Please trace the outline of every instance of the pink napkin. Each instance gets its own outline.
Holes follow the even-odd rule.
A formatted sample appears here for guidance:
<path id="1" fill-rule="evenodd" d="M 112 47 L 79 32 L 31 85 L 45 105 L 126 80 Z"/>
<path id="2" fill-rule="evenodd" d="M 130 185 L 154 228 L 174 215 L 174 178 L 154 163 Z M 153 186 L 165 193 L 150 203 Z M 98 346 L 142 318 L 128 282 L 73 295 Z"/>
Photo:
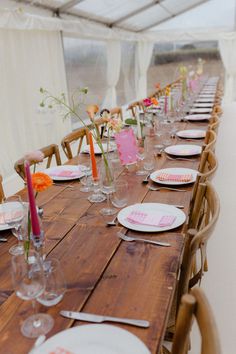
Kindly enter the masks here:
<path id="1" fill-rule="evenodd" d="M 193 178 L 192 174 L 177 174 L 161 173 L 156 178 L 156 180 L 165 181 L 183 182 L 188 182 L 192 180 Z"/>
<path id="2" fill-rule="evenodd" d="M 64 170 L 59 171 L 57 170 L 54 170 L 50 171 L 49 175 L 53 177 L 79 177 L 81 176 L 81 172 L 79 169 L 78 171 Z"/>
<path id="3" fill-rule="evenodd" d="M 171 215 L 164 215 L 160 213 L 154 212 L 149 212 L 148 214 L 144 212 L 136 210 L 134 210 L 128 215 L 127 219 L 130 223 L 142 225 L 155 226 L 161 227 L 170 226 L 172 225 L 176 218 L 175 216 Z"/>
<path id="4" fill-rule="evenodd" d="M 49 352 L 49 354 L 73 354 L 72 352 L 66 349 L 59 347 L 58 347 L 54 350 Z"/>

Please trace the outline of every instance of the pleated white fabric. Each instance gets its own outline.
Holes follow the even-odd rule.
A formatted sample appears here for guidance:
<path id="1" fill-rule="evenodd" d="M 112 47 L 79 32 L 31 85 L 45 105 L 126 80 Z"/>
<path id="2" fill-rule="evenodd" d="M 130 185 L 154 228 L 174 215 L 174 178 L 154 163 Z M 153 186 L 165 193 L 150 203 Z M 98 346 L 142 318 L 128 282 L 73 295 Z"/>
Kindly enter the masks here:
<path id="1" fill-rule="evenodd" d="M 141 99 L 146 97 L 147 95 L 147 71 L 152 57 L 153 49 L 153 43 L 145 41 L 140 41 L 137 43 L 136 50 L 136 95 L 137 99 Z"/>

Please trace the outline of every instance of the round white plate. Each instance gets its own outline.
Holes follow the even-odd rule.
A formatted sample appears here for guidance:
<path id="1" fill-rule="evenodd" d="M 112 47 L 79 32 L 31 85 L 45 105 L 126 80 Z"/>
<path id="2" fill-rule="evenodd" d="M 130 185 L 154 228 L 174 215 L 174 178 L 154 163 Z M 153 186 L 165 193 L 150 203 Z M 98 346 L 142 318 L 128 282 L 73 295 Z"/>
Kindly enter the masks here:
<path id="1" fill-rule="evenodd" d="M 198 113 L 196 114 L 204 113 L 208 113 L 212 112 L 212 108 L 192 108 L 190 111 L 190 113 Z"/>
<path id="2" fill-rule="evenodd" d="M 88 325 L 78 326 L 60 332 L 47 340 L 38 348 L 34 349 L 34 354 L 45 354 L 56 353 L 63 349 L 72 354 L 129 354 L 133 353 L 138 354 L 151 354 L 150 352 L 143 342 L 137 337 L 131 333 L 125 330 L 115 326 L 100 324 L 92 324 Z"/>
<path id="3" fill-rule="evenodd" d="M 195 114 L 191 114 L 186 116 L 185 115 L 185 119 L 187 119 L 189 121 L 199 121 L 208 120 L 212 117 L 211 116 L 210 114 L 200 114 L 202 115 Z"/>
<path id="4" fill-rule="evenodd" d="M 195 102 L 196 103 L 214 103 L 214 98 L 213 97 L 211 98 L 197 98 Z"/>
<path id="5" fill-rule="evenodd" d="M 9 204 L 12 211 L 12 209 L 16 211 L 22 211 L 22 208 L 20 203 L 16 202 L 8 202 L 10 203 L 5 203 L 3 208 L 3 204 L 0 204 L 0 216 L 1 220 L 3 216 L 1 214 L 4 214 L 2 213 L 7 212 L 7 204 Z M 0 231 L 11 229 L 12 229 L 12 226 L 7 225 L 9 224 L 1 223 L 5 221 L 0 220 Z"/>
<path id="6" fill-rule="evenodd" d="M 80 170 L 82 165 L 59 165 L 61 166 L 57 166 L 49 168 L 43 171 L 44 173 L 49 175 L 53 180 L 58 181 L 65 181 L 72 180 L 80 178 L 84 176 L 84 172 L 83 172 Z M 76 172 L 76 176 L 58 176 L 57 174 L 65 172 L 66 174 L 66 171 L 72 172 Z M 78 171 L 78 175 L 77 173 Z M 54 174 L 55 172 L 55 176 Z"/>
<path id="7" fill-rule="evenodd" d="M 156 183 L 160 184 L 169 185 L 182 185 L 191 183 L 195 182 L 198 172 L 199 171 L 191 169 L 185 168 L 165 168 L 167 169 L 162 169 L 154 172 L 150 175 L 150 179 Z M 165 173 L 179 175 L 183 175 L 190 174 L 192 175 L 192 179 L 191 180 L 187 182 L 169 181 L 162 181 L 157 179 L 157 178 L 161 173 Z"/>
<path id="8" fill-rule="evenodd" d="M 202 150 L 202 147 L 198 145 L 192 145 L 188 144 L 190 145 L 174 145 L 166 147 L 164 151 L 168 154 L 174 155 L 177 156 L 190 156 L 197 155 L 201 154 Z"/>
<path id="9" fill-rule="evenodd" d="M 213 99 L 215 98 L 215 94 L 199 94 L 198 98 L 202 98 Z"/>
<path id="10" fill-rule="evenodd" d="M 101 150 L 98 144 L 94 144 L 94 153 L 97 154 L 102 154 Z M 90 146 L 88 145 L 86 145 L 83 150 L 82 152 L 85 153 L 90 153 Z M 116 148 L 116 144 L 114 144 L 110 143 L 109 148 L 109 150 L 110 152 L 115 150 Z M 102 143 L 102 145 L 105 153 L 106 151 L 107 153 L 107 145 L 106 143 Z"/>
<path id="11" fill-rule="evenodd" d="M 120 224 L 129 229 L 137 231 L 148 232 L 161 232 L 173 229 L 181 225 L 185 222 L 186 218 L 185 213 L 181 210 L 171 205 L 166 204 L 154 203 L 144 203 L 140 204 L 135 204 L 127 207 L 123 209 L 118 213 L 117 217 Z M 176 218 L 172 225 L 163 227 L 143 225 L 131 223 L 127 220 L 128 215 L 133 211 L 131 210 L 136 210 L 144 212 L 152 211 L 156 211 L 158 213 L 163 212 L 163 215 L 172 215 L 176 217 Z"/>
<path id="12" fill-rule="evenodd" d="M 193 109 L 198 108 L 212 108 L 214 104 L 212 103 L 194 103 L 194 105 Z"/>
<path id="13" fill-rule="evenodd" d="M 178 131 L 176 134 L 177 136 L 181 138 L 192 139 L 200 139 L 205 138 L 206 134 L 206 132 L 205 130 L 197 129 L 193 129 L 191 130 L 186 130 Z"/>

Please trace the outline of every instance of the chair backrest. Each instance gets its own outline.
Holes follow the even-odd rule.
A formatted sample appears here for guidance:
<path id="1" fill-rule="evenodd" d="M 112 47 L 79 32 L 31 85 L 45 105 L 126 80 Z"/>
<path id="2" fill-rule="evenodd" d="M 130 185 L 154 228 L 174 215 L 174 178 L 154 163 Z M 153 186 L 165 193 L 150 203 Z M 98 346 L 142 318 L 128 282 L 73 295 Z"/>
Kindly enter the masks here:
<path id="1" fill-rule="evenodd" d="M 5 196 L 2 184 L 2 177 L 0 174 L 0 203 L 2 203 L 3 199 L 4 201 Z"/>
<path id="2" fill-rule="evenodd" d="M 220 120 L 217 114 L 214 114 L 209 120 L 209 122 L 208 129 L 213 131 L 217 134 L 218 133 L 218 129 L 220 124 Z"/>
<path id="3" fill-rule="evenodd" d="M 115 107 L 110 110 L 111 116 L 113 118 L 121 118 L 119 119 L 123 120 L 123 116 L 122 109 L 121 107 Z"/>
<path id="4" fill-rule="evenodd" d="M 201 178 L 201 182 L 205 182 L 207 180 L 212 179 L 218 167 L 218 162 L 215 153 L 211 150 L 205 150 L 201 155 L 201 157 L 198 169 Z"/>
<path id="5" fill-rule="evenodd" d="M 200 332 L 201 338 L 201 354 L 221 354 L 221 349 L 218 331 L 213 313 L 209 303 L 203 291 L 200 288 L 196 287 L 191 290 L 190 294 L 186 294 L 182 297 L 177 319 L 176 327 L 172 347 L 171 354 L 184 354 L 188 352 L 190 333 L 193 321 L 195 318 Z"/>
<path id="6" fill-rule="evenodd" d="M 137 108 L 143 111 L 144 111 L 144 106 L 142 101 L 137 101 L 135 102 L 134 102 L 128 106 L 127 110 L 130 110 L 133 118 L 136 119 L 136 110 Z"/>
<path id="7" fill-rule="evenodd" d="M 54 155 L 57 165 L 61 165 L 61 160 L 58 145 L 54 144 L 52 144 L 45 147 L 39 149 L 44 155 L 44 160 L 47 159 L 46 168 L 49 168 L 53 157 Z M 15 170 L 23 180 L 25 180 L 25 176 L 24 159 L 22 158 L 15 162 L 14 168 Z M 31 160 L 30 165 L 34 165 L 36 163 L 32 161 Z"/>
<path id="8" fill-rule="evenodd" d="M 215 190 L 209 181 L 205 183 L 199 183 L 195 199 L 188 222 L 187 229 L 185 236 L 185 246 L 178 288 L 178 299 L 180 300 L 181 296 L 201 280 L 204 270 L 204 266 L 206 259 L 206 246 L 209 239 L 213 232 L 219 216 L 220 204 L 218 196 Z M 200 252 L 200 264 L 195 264 L 196 259 L 199 252 Z"/>
<path id="9" fill-rule="evenodd" d="M 72 132 L 67 135 L 62 139 L 61 144 L 62 147 L 64 152 L 68 159 L 72 159 L 73 157 L 72 149 L 71 148 L 71 144 L 75 142 L 78 142 L 77 155 L 81 150 L 81 149 L 84 138 L 86 138 L 87 144 L 88 142 L 87 129 L 83 127 L 80 128 Z"/>
<path id="10" fill-rule="evenodd" d="M 213 108 L 213 109 L 212 113 L 215 114 L 220 115 L 218 116 L 222 115 L 223 111 L 220 105 L 216 104 Z"/>
<path id="11" fill-rule="evenodd" d="M 215 149 L 215 148 L 217 137 L 216 133 L 212 130 L 210 130 L 208 129 L 206 133 L 206 134 L 203 147 L 203 151 L 211 150 L 214 151 Z"/>

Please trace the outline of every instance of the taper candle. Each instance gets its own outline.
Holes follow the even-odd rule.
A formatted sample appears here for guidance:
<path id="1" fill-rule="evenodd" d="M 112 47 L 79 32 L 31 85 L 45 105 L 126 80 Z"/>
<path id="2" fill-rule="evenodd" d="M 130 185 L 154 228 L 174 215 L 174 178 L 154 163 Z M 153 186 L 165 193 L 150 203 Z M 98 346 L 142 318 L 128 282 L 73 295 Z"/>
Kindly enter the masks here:
<path id="1" fill-rule="evenodd" d="M 89 132 L 89 138 L 90 152 L 90 156 L 92 168 L 92 173 L 93 179 L 97 179 L 98 178 L 98 174 L 96 160 L 95 158 L 94 147 L 92 134 L 93 133 Z"/>

